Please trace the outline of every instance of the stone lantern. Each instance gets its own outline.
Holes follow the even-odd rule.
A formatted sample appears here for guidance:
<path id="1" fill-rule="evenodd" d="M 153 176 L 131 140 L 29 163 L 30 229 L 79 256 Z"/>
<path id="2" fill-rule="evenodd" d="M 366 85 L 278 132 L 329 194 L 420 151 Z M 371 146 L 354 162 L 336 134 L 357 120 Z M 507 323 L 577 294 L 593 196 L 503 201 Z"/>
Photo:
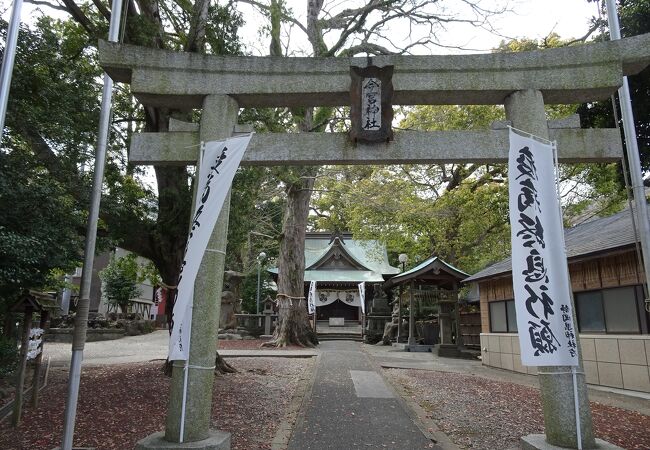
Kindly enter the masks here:
<path id="1" fill-rule="evenodd" d="M 264 314 L 264 336 L 271 336 L 271 330 L 272 316 L 274 312 L 275 301 L 269 296 L 267 296 L 262 305 L 263 309 L 262 313 Z"/>

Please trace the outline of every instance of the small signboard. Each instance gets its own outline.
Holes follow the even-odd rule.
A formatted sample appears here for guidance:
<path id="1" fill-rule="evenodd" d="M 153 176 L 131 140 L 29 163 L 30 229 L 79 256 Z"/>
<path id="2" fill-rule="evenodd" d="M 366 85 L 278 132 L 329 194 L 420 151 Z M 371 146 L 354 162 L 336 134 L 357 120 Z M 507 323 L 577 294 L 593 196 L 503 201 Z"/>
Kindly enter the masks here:
<path id="1" fill-rule="evenodd" d="M 392 102 L 393 88 L 392 84 L 393 66 L 379 67 L 375 66 L 359 67 L 352 66 L 350 70 L 351 76 L 351 117 L 352 127 L 350 131 L 350 137 L 353 142 L 373 143 L 390 141 L 393 137 L 392 124 L 393 115 Z"/>
<path id="2" fill-rule="evenodd" d="M 42 352 L 42 347 L 44 330 L 40 328 L 31 328 L 29 336 L 27 358 L 27 360 L 31 360 L 36 359 L 38 355 Z"/>

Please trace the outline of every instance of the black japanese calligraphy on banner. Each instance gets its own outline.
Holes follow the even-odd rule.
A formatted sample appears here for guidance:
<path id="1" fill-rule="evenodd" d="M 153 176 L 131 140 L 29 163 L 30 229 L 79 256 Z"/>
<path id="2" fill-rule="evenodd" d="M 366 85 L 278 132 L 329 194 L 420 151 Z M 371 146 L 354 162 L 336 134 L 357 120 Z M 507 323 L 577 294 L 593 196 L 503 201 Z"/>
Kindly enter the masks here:
<path id="1" fill-rule="evenodd" d="M 522 364 L 530 366 L 565 365 L 578 365 L 577 350 L 571 307 L 568 273 L 564 248 L 563 231 L 556 192 L 552 145 L 542 143 L 530 137 L 522 136 L 510 129 L 509 183 L 513 281 L 517 322 L 519 332 Z"/>
<path id="2" fill-rule="evenodd" d="M 197 182 L 200 189 L 197 196 L 194 213 L 183 259 L 173 306 L 172 327 L 169 345 L 169 360 L 187 360 L 189 356 L 189 346 L 194 284 L 202 258 L 237 169 L 252 135 L 232 137 L 225 141 L 216 141 L 206 142 Z"/>

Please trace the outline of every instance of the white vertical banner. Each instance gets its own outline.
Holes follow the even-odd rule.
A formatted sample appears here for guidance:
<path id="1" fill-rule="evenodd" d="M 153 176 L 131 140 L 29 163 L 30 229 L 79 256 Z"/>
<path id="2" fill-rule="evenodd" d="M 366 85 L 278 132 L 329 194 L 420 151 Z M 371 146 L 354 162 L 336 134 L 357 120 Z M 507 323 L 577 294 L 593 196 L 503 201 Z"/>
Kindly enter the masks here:
<path id="1" fill-rule="evenodd" d="M 310 284 L 308 295 L 308 313 L 310 314 L 314 314 L 316 310 L 316 305 L 315 301 L 316 297 L 316 281 L 311 281 Z"/>
<path id="2" fill-rule="evenodd" d="M 169 346 L 169 360 L 187 360 L 189 356 L 190 327 L 192 318 L 192 308 L 194 283 L 207 245 L 238 167 L 252 135 L 233 137 L 223 141 L 206 141 L 199 174 L 196 204 L 182 264 L 174 304 L 172 319 L 172 328 Z"/>
<path id="3" fill-rule="evenodd" d="M 509 194 L 512 252 L 512 270 L 516 312 L 521 351 L 522 365 L 541 366 L 578 365 L 578 358 L 567 264 L 564 246 L 563 228 L 556 188 L 552 145 L 540 142 L 532 137 L 523 137 L 510 128 L 509 173 Z"/>
<path id="4" fill-rule="evenodd" d="M 365 314 L 365 282 L 362 282 L 358 284 L 358 288 L 360 297 L 361 309 L 363 314 Z"/>

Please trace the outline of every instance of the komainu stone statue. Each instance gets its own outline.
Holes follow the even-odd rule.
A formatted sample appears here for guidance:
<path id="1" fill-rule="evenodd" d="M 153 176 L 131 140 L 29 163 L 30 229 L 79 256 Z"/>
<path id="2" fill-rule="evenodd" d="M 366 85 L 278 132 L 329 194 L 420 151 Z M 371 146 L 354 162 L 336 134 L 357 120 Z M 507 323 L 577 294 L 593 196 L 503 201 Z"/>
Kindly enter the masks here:
<path id="1" fill-rule="evenodd" d="M 224 285 L 221 297 L 221 304 L 219 328 L 224 330 L 237 328 L 237 317 L 234 315 L 241 312 L 241 302 L 240 293 L 241 285 L 244 275 L 241 273 L 233 271 L 225 271 L 224 276 Z"/>
<path id="2" fill-rule="evenodd" d="M 385 345 L 391 345 L 391 342 L 396 339 L 399 322 L 399 303 L 396 298 L 392 303 L 393 307 L 391 316 L 392 318 L 391 322 L 387 323 L 384 328 L 384 332 L 382 342 Z"/>

